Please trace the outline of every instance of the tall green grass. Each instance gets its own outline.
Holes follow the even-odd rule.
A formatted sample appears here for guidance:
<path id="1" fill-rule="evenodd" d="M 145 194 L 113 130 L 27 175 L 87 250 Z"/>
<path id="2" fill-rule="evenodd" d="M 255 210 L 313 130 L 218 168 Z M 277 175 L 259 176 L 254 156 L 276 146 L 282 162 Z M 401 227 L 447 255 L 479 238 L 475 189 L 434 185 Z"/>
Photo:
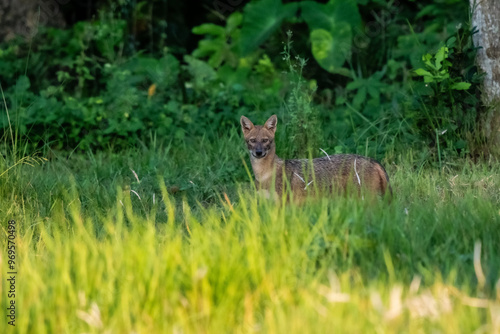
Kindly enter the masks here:
<path id="1" fill-rule="evenodd" d="M 180 333 L 263 332 L 267 333 L 366 332 L 500 332 L 500 182 L 498 165 L 468 165 L 440 170 L 416 169 L 405 157 L 387 165 L 395 195 L 392 203 L 362 201 L 343 197 L 312 200 L 300 206 L 271 202 L 258 198 L 249 186 L 242 160 L 246 158 L 234 135 L 215 143 L 202 142 L 190 147 L 159 146 L 153 149 L 131 150 L 120 155 L 102 153 L 83 156 L 60 157 L 54 153 L 50 161 L 41 166 L 18 165 L 2 177 L 0 211 L 3 218 L 17 220 L 17 317 L 15 329 L 1 320 L 0 332 L 37 333 Z M 2 279 L 0 290 L 2 309 L 7 306 L 6 281 Z M 6 256 L 2 251 L 0 262 L 2 273 L 6 273 Z M 5 249 L 6 237 L 1 237 L 1 248 Z"/>

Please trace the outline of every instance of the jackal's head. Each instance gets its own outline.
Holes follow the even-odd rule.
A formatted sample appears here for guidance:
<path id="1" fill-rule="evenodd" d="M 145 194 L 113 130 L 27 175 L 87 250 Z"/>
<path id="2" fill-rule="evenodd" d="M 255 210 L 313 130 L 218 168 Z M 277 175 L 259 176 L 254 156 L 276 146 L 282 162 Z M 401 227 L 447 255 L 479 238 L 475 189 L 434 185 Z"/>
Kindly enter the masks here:
<path id="1" fill-rule="evenodd" d="M 270 154 L 274 154 L 275 150 L 274 138 L 276 129 L 277 121 L 276 115 L 272 115 L 263 126 L 255 126 L 249 119 L 242 115 L 240 121 L 246 143 L 252 157 L 258 159 L 264 158 Z"/>

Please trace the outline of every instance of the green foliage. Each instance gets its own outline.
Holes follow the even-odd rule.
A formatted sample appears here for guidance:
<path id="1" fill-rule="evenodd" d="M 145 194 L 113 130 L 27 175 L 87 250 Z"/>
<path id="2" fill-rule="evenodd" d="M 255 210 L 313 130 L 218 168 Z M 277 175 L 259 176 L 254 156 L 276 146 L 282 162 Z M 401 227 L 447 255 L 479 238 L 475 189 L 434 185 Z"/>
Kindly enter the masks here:
<path id="1" fill-rule="evenodd" d="M 423 77 L 425 83 L 432 84 L 432 88 L 434 89 L 436 94 L 448 92 L 450 90 L 466 90 L 470 88 L 471 84 L 466 82 L 457 82 L 457 78 L 450 78 L 449 68 L 453 65 L 447 60 L 449 56 L 449 51 L 448 47 L 442 46 L 434 56 L 427 54 L 423 56 L 423 60 L 427 69 L 420 68 L 415 70 L 416 74 Z"/>
<path id="2" fill-rule="evenodd" d="M 243 25 L 241 33 L 241 43 L 242 53 L 245 55 L 253 51 L 269 38 L 271 34 L 279 28 L 284 20 L 294 16 L 297 12 L 299 3 L 295 2 L 283 4 L 281 0 L 262 0 L 250 2 L 246 7 L 245 5 L 244 14 Z"/>
<path id="3" fill-rule="evenodd" d="M 30 90 L 30 79 L 24 75 L 18 78 L 16 85 L 6 91 L 10 99 L 11 115 L 15 127 L 19 130 L 19 134 L 29 136 L 35 146 L 40 140 L 55 148 L 78 147 L 83 150 L 95 147 L 104 147 L 111 144 L 116 145 L 132 144 L 141 138 L 141 134 L 151 130 L 163 136 L 186 125 L 179 119 L 178 110 L 161 105 L 157 96 L 175 92 L 180 68 L 179 63 L 173 56 L 168 54 L 159 59 L 141 56 L 119 65 L 107 63 L 103 64 L 101 75 L 105 85 L 98 95 L 76 98 L 66 90 L 66 85 L 50 86 L 37 95 Z M 86 88 L 89 84 L 84 84 L 81 88 Z M 92 78 L 92 82 L 98 81 Z"/>
<path id="4" fill-rule="evenodd" d="M 434 161 L 463 154 L 487 154 L 477 126 L 481 113 L 477 87 L 479 76 L 475 74 L 474 55 L 467 29 L 456 28 L 466 24 L 468 5 L 454 0 L 441 0 L 436 2 L 330 1 L 323 3 L 308 1 L 285 3 L 280 0 L 252 0 L 241 10 L 222 18 L 224 23 L 210 19 L 191 30 L 202 38 L 190 55 L 177 46 L 164 47 L 164 42 L 149 47 L 138 53 L 134 49 L 161 36 L 142 37 L 135 29 L 140 20 L 151 23 L 150 32 L 163 31 L 166 22 L 158 22 L 158 13 L 146 13 L 155 6 L 143 1 L 137 6 L 126 0 L 111 9 L 102 11 L 94 22 L 80 22 L 66 29 L 42 29 L 32 42 L 12 41 L 0 47 L 2 82 L 14 127 L 37 148 L 44 143 L 56 148 L 87 150 L 108 147 L 120 148 L 142 142 L 153 135 L 167 141 L 178 141 L 201 136 L 217 137 L 228 126 L 235 126 L 240 115 L 281 113 L 283 123 L 289 125 L 283 141 L 293 140 L 297 149 L 292 154 L 304 153 L 306 147 L 321 147 L 328 152 L 355 152 L 381 158 L 388 154 L 396 154 L 410 145 L 422 153 L 422 159 Z M 289 54 L 300 54 L 303 59 L 283 61 L 281 54 L 286 28 L 294 31 L 294 49 Z M 2 113 L 0 125 L 5 130 L 8 122 Z M 437 55 L 429 50 L 441 50 Z M 422 61 L 422 54 L 430 54 Z"/>
<path id="5" fill-rule="evenodd" d="M 307 24 L 310 30 L 310 37 L 312 48 L 312 54 L 321 67 L 331 73 L 336 73 L 349 76 L 350 72 L 342 67 L 346 61 L 351 59 L 351 48 L 353 36 L 353 32 L 361 26 L 361 18 L 355 1 L 337 1 L 333 0 L 324 5 L 316 2 L 310 1 L 301 2 L 302 17 Z"/>
<path id="6" fill-rule="evenodd" d="M 185 56 L 185 61 L 191 64 L 196 63 L 199 69 L 204 68 L 202 72 L 206 73 L 210 72 L 211 79 L 206 87 L 212 90 L 211 95 L 217 95 L 218 87 L 223 87 L 228 94 L 234 94 L 233 100 L 242 100 L 244 104 L 254 105 L 258 109 L 263 109 L 278 106 L 280 90 L 283 86 L 274 65 L 266 54 L 262 55 L 256 51 L 246 55 L 242 50 L 242 23 L 243 15 L 237 12 L 232 14 L 226 19 L 226 28 L 212 24 L 205 24 L 193 28 L 193 33 L 205 35 L 204 39 L 199 42 L 198 48 L 193 51 L 192 56 Z M 194 80 L 198 80 L 200 73 L 190 70 Z"/>
<path id="7" fill-rule="evenodd" d="M 383 78 L 385 74 L 386 70 L 382 70 L 377 72 L 368 78 L 361 78 L 355 77 L 352 82 L 346 85 L 346 90 L 349 91 L 356 92 L 352 101 L 354 108 L 359 109 L 365 104 L 371 105 L 375 107 L 380 105 L 380 98 L 383 93 L 387 92 L 391 88 L 387 84 L 383 82 Z"/>
<path id="8" fill-rule="evenodd" d="M 199 58 L 208 57 L 208 64 L 215 69 L 224 63 L 228 63 L 233 67 L 237 66 L 239 62 L 238 55 L 239 53 L 237 49 L 239 46 L 240 28 L 242 21 L 242 13 L 236 12 L 228 17 L 226 27 L 222 27 L 214 24 L 205 24 L 193 28 L 192 33 L 202 35 L 207 35 L 208 38 L 200 41 L 197 49 L 193 51 L 192 56 Z"/>
<path id="9" fill-rule="evenodd" d="M 439 149 L 437 153 L 440 160 L 442 155 L 446 156 L 467 153 L 479 154 L 481 149 L 481 138 L 479 128 L 479 121 L 481 110 L 481 102 L 479 96 L 479 86 L 481 82 L 481 77 L 474 64 L 476 49 L 472 42 L 472 36 L 475 32 L 467 28 L 458 30 L 456 36 L 450 37 L 446 42 L 434 55 L 425 54 L 422 59 L 425 67 L 416 69 L 415 74 L 423 78 L 423 82 L 415 83 L 415 90 L 417 99 L 415 103 L 423 115 L 417 119 L 421 133 Z"/>
<path id="10" fill-rule="evenodd" d="M 447 32 L 455 33 L 462 44 L 467 43 L 463 28 L 458 33 L 456 27 L 460 19 L 465 20 L 467 7 L 455 3 L 455 12 L 446 11 L 449 2 L 429 5 L 416 5 L 419 9 L 416 18 L 408 6 L 400 3 L 393 5 L 378 1 L 330 1 L 325 4 L 308 1 L 283 5 L 281 1 L 252 1 L 244 10 L 242 16 L 242 27 L 236 38 L 228 38 L 228 29 L 211 28 L 214 32 L 206 31 L 208 36 L 218 34 L 218 36 L 200 44 L 199 49 L 207 46 L 203 43 L 213 43 L 212 50 L 232 50 L 232 57 L 221 57 L 219 51 L 210 56 L 219 59 L 215 64 L 247 55 L 255 65 L 256 53 L 269 49 L 273 34 L 281 25 L 302 22 L 306 24 L 309 32 L 310 52 L 319 66 L 332 74 L 339 74 L 343 77 L 344 87 L 328 88 L 320 81 L 316 93 L 305 93 L 303 102 L 292 101 L 290 96 L 297 96 L 296 82 L 286 86 L 289 106 L 283 118 L 292 123 L 288 134 L 298 148 L 295 153 L 304 151 L 308 133 L 299 123 L 315 122 L 332 124 L 323 130 L 325 138 L 335 138 L 322 145 L 332 150 L 334 146 L 336 152 L 353 151 L 373 156 L 382 155 L 389 150 L 418 142 L 421 148 L 429 147 L 432 151 L 436 149 L 436 126 L 431 127 L 432 136 L 421 128 L 424 113 L 416 111 L 417 107 L 412 99 L 414 88 L 411 78 L 411 67 L 440 66 L 445 60 L 428 59 L 429 65 L 422 62 L 422 54 L 431 49 L 438 47 L 447 36 L 440 28 L 445 25 Z M 441 80 L 438 72 L 449 71 L 445 62 L 444 67 L 428 71 L 434 77 L 433 81 L 443 89 L 449 82 L 451 91 L 465 90 L 467 81 L 459 80 L 459 76 L 446 81 Z M 368 29 L 374 26 L 369 22 L 364 28 L 361 13 L 366 16 L 363 5 L 372 12 L 381 11 L 385 16 L 375 17 L 376 28 L 383 30 L 374 36 Z M 334 94 L 335 111 L 332 115 L 327 110 L 333 106 L 313 106 L 319 94 Z M 421 19 L 438 15 L 441 26 L 417 22 L 415 26 L 408 25 L 408 17 Z M 459 149 L 471 132 L 459 134 L 455 147 Z M 467 61 L 462 61 L 461 66 L 472 67 L 473 59 L 468 56 Z M 246 74 L 232 77 L 244 82 Z M 308 69 L 300 69 L 301 76 L 308 76 Z M 297 104 L 302 112 L 292 112 Z M 285 64 L 284 70 L 289 71 L 289 64 Z M 231 69 L 236 72 L 237 65 L 232 65 Z M 461 8 L 462 16 L 455 14 Z M 343 67 L 348 62 L 350 69 Z M 317 146 L 318 135 L 313 145 Z M 277 67 L 283 67 L 275 61 Z M 459 68 L 453 68 L 454 74 Z"/>
<path id="11" fill-rule="evenodd" d="M 350 58 L 353 31 L 360 26 L 361 20 L 357 6 L 354 1 L 331 1 L 326 4 L 322 4 L 311 1 L 293 2 L 284 5 L 281 0 L 263 0 L 250 2 L 245 8 L 243 18 L 243 25 L 240 38 L 242 54 L 247 55 L 265 42 L 279 28 L 283 21 L 297 21 L 296 14 L 300 13 L 299 20 L 303 20 L 309 26 L 312 54 L 320 66 L 331 73 L 337 73 L 349 76 L 349 72 L 341 66 Z"/>
<path id="12" fill-rule="evenodd" d="M 28 138 L 32 149 L 46 144 L 55 149 L 74 149 L 85 150 L 108 147 L 122 148 L 129 145 L 135 145 L 151 136 L 169 140 L 185 140 L 188 132 L 193 139 L 199 136 L 217 134 L 219 128 L 237 121 L 234 110 L 239 110 L 237 114 L 244 113 L 247 107 L 242 104 L 242 100 L 257 105 L 275 100 L 279 104 L 277 93 L 281 86 L 279 78 L 273 76 L 274 68 L 266 56 L 256 57 L 252 60 L 240 59 L 232 49 L 235 43 L 230 44 L 225 52 L 212 54 L 205 48 L 220 42 L 221 36 L 216 36 L 215 41 L 208 41 L 194 54 L 198 57 L 210 56 L 208 63 L 187 54 L 184 58 L 185 66 L 166 50 L 160 55 L 154 56 L 143 54 L 123 55 L 123 46 L 125 39 L 125 22 L 103 14 L 100 21 L 78 23 L 69 30 L 43 29 L 25 59 L 21 61 L 23 52 L 30 48 L 26 41 L 19 40 L 0 54 L 5 71 L 10 74 L 2 84 L 6 88 L 7 104 L 11 114 L 12 124 L 23 138 Z M 236 13 L 228 21 L 227 34 L 223 37 L 237 40 L 241 15 Z M 203 33 L 218 30 L 213 26 L 205 26 L 195 30 Z M 8 121 L 4 114 L 0 119 L 0 128 L 8 128 Z M 54 57 L 47 51 L 53 46 L 58 54 Z M 18 74 L 27 63 L 27 76 Z M 47 75 L 38 75 L 37 68 L 43 68 Z M 266 93 L 255 99 L 257 90 Z M 250 72 L 254 63 L 257 70 L 255 74 Z M 241 82 L 247 82 L 245 88 Z"/>
<path id="13" fill-rule="evenodd" d="M 344 62 L 349 51 L 346 47 L 346 41 L 350 41 L 352 37 L 350 31 L 350 26 L 344 23 L 337 26 L 335 39 L 332 37 L 331 33 L 323 29 L 316 29 L 311 32 L 312 55 L 324 69 L 331 73 L 346 74 L 344 75 L 349 76 L 350 72 L 340 68 Z"/>
<path id="14" fill-rule="evenodd" d="M 283 59 L 288 66 L 288 77 L 290 81 L 291 91 L 286 100 L 285 107 L 287 117 L 283 117 L 286 123 L 287 137 L 287 144 L 290 139 L 293 145 L 288 145 L 283 142 L 284 150 L 285 155 L 291 157 L 306 157 L 307 151 L 317 153 L 321 142 L 321 132 L 318 131 L 319 127 L 317 112 L 312 104 L 312 97 L 316 89 L 315 83 L 312 82 L 313 86 L 308 86 L 306 81 L 303 78 L 303 72 L 306 65 L 307 61 L 299 56 L 293 57 L 291 53 L 292 41 L 292 31 L 287 31 L 287 41 L 284 46 L 283 54 Z"/>

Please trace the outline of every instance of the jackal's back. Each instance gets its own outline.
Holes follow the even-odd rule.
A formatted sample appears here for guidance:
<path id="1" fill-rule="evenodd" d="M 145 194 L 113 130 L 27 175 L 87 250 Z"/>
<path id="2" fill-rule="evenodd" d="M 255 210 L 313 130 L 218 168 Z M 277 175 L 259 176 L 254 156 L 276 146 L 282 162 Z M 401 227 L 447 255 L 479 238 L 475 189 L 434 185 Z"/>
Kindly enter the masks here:
<path id="1" fill-rule="evenodd" d="M 283 163 L 286 176 L 294 193 L 304 193 L 308 187 L 324 190 L 331 192 L 344 192 L 350 187 L 361 189 L 365 189 L 371 192 L 383 195 L 388 191 L 392 194 L 387 173 L 380 163 L 373 159 L 355 154 L 338 154 L 310 160 L 285 160 Z"/>

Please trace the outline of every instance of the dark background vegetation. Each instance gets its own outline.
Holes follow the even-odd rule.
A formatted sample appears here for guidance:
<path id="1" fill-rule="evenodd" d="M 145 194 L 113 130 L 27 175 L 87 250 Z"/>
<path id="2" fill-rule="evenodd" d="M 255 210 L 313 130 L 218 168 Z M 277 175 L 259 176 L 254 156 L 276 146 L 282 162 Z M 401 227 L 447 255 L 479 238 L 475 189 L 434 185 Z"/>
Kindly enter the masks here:
<path id="1" fill-rule="evenodd" d="M 201 138 L 216 139 L 239 126 L 239 117 L 243 114 L 260 123 L 276 112 L 280 120 L 279 142 L 284 156 L 305 155 L 309 149 L 317 157 L 319 146 L 330 153 L 355 152 L 381 158 L 411 151 L 416 159 L 436 164 L 462 157 L 487 155 L 487 144 L 476 129 L 482 109 L 478 97 L 480 76 L 474 65 L 475 48 L 471 41 L 468 0 L 410 1 L 382 1 L 376 0 L 299 2 L 271 0 L 251 1 L 222 0 L 218 1 L 79 1 L 75 0 L 25 1 L 14 9 L 10 0 L 3 0 L 4 18 L 0 26 L 0 80 L 5 98 L 0 125 L 6 131 L 11 124 L 17 137 L 26 140 L 29 151 L 42 149 L 83 151 L 106 149 L 117 151 L 130 146 L 147 145 L 152 139 L 170 143 L 196 141 Z M 285 148 L 285 141 L 294 143 Z"/>

